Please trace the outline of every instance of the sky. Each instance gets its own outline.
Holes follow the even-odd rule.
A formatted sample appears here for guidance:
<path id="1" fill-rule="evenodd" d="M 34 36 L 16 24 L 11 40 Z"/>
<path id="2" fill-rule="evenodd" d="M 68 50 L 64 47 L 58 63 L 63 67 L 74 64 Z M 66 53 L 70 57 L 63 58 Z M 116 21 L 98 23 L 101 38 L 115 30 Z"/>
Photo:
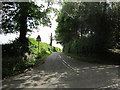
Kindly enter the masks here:
<path id="1" fill-rule="evenodd" d="M 41 42 L 44 42 L 49 44 L 50 42 L 50 38 L 51 32 L 54 37 L 55 33 L 55 30 L 57 26 L 57 22 L 55 21 L 57 17 L 58 16 L 54 17 L 55 16 L 54 13 L 50 13 L 51 17 L 52 17 L 51 21 L 52 25 L 51 28 L 49 27 L 38 26 L 38 27 L 37 31 L 36 29 L 33 29 L 34 33 L 33 31 L 30 37 L 29 35 L 29 37 L 36 39 L 39 34 L 41 38 Z M 15 40 L 15 38 L 19 37 L 19 34 L 11 34 L 3 35 L 5 34 L 0 34 L 0 44 L 3 44 L 8 43 L 13 40 Z M 58 45 L 55 40 L 54 40 L 52 44 L 54 45 L 52 46 L 58 47 L 62 49 L 62 47 L 59 43 Z M 59 9 L 61 8 L 61 6 L 57 4 L 53 4 L 53 7 Z M 41 2 L 37 2 L 37 4 L 41 4 Z"/>

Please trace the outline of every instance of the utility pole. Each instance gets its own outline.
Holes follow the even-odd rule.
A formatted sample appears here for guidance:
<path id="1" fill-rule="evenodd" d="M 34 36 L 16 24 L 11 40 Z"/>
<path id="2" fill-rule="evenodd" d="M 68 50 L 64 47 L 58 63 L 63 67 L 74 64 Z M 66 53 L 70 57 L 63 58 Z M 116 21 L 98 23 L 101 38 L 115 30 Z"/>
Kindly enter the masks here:
<path id="1" fill-rule="evenodd" d="M 51 32 L 50 41 L 50 46 L 52 46 L 52 40 L 53 42 L 52 34 Z"/>

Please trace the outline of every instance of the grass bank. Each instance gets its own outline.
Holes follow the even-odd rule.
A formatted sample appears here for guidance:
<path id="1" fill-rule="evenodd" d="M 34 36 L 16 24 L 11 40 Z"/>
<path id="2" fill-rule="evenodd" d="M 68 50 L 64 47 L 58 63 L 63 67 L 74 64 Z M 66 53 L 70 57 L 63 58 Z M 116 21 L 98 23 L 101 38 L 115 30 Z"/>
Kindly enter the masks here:
<path id="1" fill-rule="evenodd" d="M 21 54 L 21 51 L 22 53 L 21 47 L 19 43 L 15 41 L 13 43 L 2 45 L 2 55 L 3 53 L 2 62 L 2 78 L 6 78 L 12 76 L 23 72 L 28 68 L 30 68 L 38 64 L 41 64 L 45 58 L 49 55 L 54 52 L 62 52 L 60 51 L 62 50 L 57 47 L 53 47 L 46 43 L 40 42 L 39 46 L 40 48 L 38 52 L 38 43 L 34 38 L 30 38 L 28 39 L 29 41 L 29 46 L 28 44 L 29 52 L 26 52 L 23 57 Z"/>

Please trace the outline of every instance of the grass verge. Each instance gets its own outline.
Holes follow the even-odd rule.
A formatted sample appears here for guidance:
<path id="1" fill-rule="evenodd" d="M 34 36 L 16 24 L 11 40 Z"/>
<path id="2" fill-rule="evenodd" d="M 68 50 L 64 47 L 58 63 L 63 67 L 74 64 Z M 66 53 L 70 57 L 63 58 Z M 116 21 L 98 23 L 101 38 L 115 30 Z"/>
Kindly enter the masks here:
<path id="1" fill-rule="evenodd" d="M 77 56 L 79 55 L 65 53 L 66 55 L 71 56 L 71 57 L 76 59 L 77 60 L 84 62 L 94 63 L 105 64 L 110 64 L 114 65 L 112 64 L 118 65 L 120 63 L 118 61 L 112 60 L 106 57 L 106 58 L 93 57 L 89 57 L 85 56 L 87 57 L 83 56 L 85 57 L 81 56 Z"/>
<path id="2" fill-rule="evenodd" d="M 15 41 L 12 43 L 3 45 L 2 52 L 3 50 L 2 65 L 2 77 L 3 79 L 9 77 L 23 72 L 27 70 L 25 69 L 32 68 L 34 66 L 42 64 L 45 58 L 49 55 L 54 52 L 61 52 L 61 49 L 57 48 L 58 47 L 53 47 L 46 43 L 40 42 L 39 46 L 40 48 L 38 53 L 38 43 L 35 39 L 31 38 L 27 39 L 29 40 L 29 44 L 28 49 L 29 47 L 29 52 L 27 52 L 23 55 L 21 55 L 22 49 L 21 51 L 21 47 L 19 43 Z"/>

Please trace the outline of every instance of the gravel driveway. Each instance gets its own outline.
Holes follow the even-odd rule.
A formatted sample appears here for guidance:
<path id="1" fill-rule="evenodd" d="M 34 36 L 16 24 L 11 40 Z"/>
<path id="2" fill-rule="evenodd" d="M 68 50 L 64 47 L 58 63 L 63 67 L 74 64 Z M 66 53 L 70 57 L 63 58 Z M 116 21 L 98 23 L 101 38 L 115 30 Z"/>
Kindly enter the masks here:
<path id="1" fill-rule="evenodd" d="M 97 90 L 103 88 L 119 88 L 119 84 L 120 80 L 118 74 L 119 74 L 118 71 L 119 66 L 117 65 L 111 65 L 95 64 L 84 62 L 79 61 L 74 59 L 69 56 L 64 55 L 66 54 L 60 53 L 54 53 L 50 55 L 45 59 L 45 63 L 41 65 L 35 67 L 29 71 L 26 72 L 9 78 L 10 79 L 7 79 L 2 82 L 3 86 L 3 89 L 18 88 L 94 88 L 94 90 Z"/>

